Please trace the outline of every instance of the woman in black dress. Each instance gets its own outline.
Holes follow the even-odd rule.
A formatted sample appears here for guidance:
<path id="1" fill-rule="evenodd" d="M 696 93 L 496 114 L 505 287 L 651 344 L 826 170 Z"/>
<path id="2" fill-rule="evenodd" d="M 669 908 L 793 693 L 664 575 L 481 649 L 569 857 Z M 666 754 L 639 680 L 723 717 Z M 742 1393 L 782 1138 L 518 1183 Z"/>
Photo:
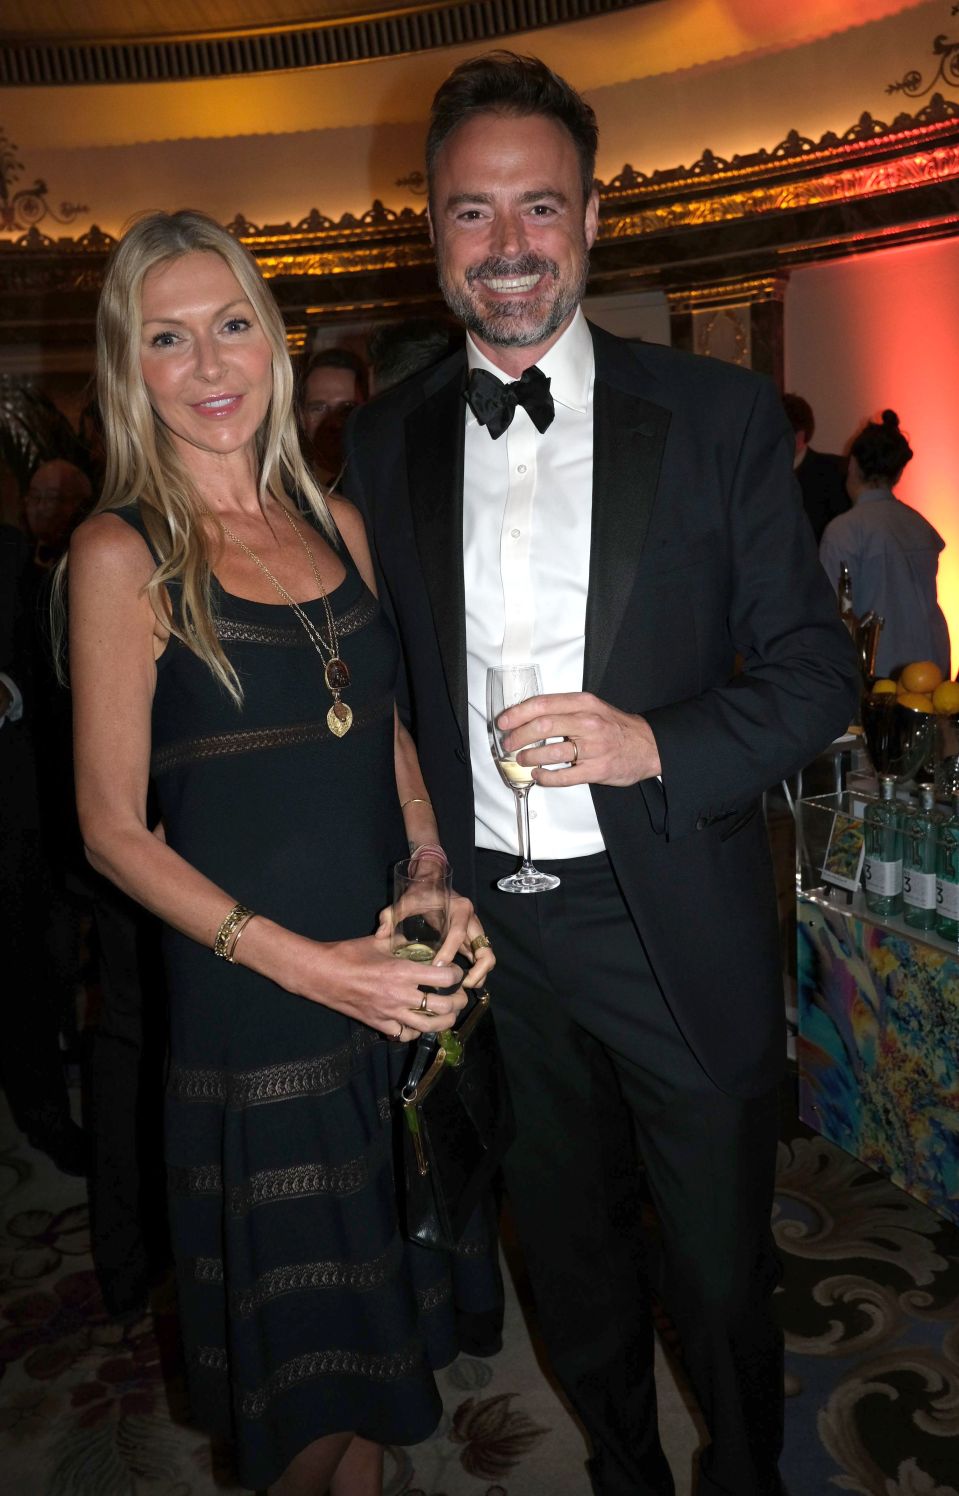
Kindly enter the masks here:
<path id="1" fill-rule="evenodd" d="M 473 962 L 464 986 L 481 984 L 493 958 L 470 903 L 455 898 L 451 932 L 434 969 L 391 959 L 384 920 L 388 865 L 414 846 L 437 858 L 436 827 L 412 742 L 394 712 L 397 643 L 376 600 L 363 524 L 349 504 L 323 498 L 301 461 L 291 411 L 292 381 L 282 321 L 250 255 L 202 214 L 153 214 L 130 229 L 109 266 L 98 315 L 98 377 L 109 454 L 103 499 L 72 539 L 69 560 L 70 663 L 75 705 L 78 810 L 90 862 L 164 920 L 171 1007 L 171 1060 L 166 1129 L 171 1213 L 192 1403 L 203 1424 L 233 1441 L 243 1481 L 281 1496 L 375 1496 L 382 1488 L 382 1445 L 426 1438 L 441 1413 L 431 1369 L 455 1356 L 454 1301 L 478 1314 L 493 1304 L 494 1270 L 478 1248 L 455 1259 L 411 1248 L 398 1235 L 391 1157 L 390 1060 L 416 1033 L 448 1024 L 466 998 L 450 989 L 449 964 L 459 950 Z M 161 824 L 150 832 L 146 805 L 150 777 L 157 790 Z M 424 977 L 441 989 L 422 1013 Z"/>

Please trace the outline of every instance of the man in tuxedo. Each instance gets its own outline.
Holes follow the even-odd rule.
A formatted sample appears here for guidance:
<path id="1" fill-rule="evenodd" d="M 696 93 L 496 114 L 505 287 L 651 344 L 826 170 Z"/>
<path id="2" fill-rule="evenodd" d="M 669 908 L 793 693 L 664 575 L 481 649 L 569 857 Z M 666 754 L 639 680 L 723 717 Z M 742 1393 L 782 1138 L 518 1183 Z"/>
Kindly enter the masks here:
<path id="1" fill-rule="evenodd" d="M 519 1126 L 504 1174 L 551 1363 L 592 1443 L 590 1471 L 597 1496 L 665 1496 L 675 1490 L 656 1430 L 650 1290 L 661 1296 L 673 1320 L 711 1441 L 702 1458 L 700 1496 L 765 1496 L 781 1490 L 782 1344 L 770 1310 L 778 1272 L 769 1223 L 784 1037 L 777 919 L 761 803 L 763 789 L 801 767 L 849 722 L 857 668 L 793 487 L 790 433 L 772 384 L 738 368 L 612 337 L 587 323 L 579 310 L 598 221 L 593 110 L 539 61 L 497 52 L 462 64 L 435 96 L 427 147 L 431 222 L 443 295 L 468 330 L 467 348 L 361 409 L 349 430 L 351 492 L 366 511 L 383 591 L 405 649 L 411 722 L 456 883 L 475 897 L 499 959 L 492 995 Z M 517 865 L 514 799 L 499 779 L 488 748 L 484 683 L 487 666 L 538 660 L 547 694 L 505 714 L 511 749 L 546 739 L 518 756 L 534 768 L 532 848 L 536 864 L 561 878 L 555 891 L 518 897 L 495 887 Z M 661 1253 L 644 1250 L 633 1138 L 658 1212 Z"/>
<path id="2" fill-rule="evenodd" d="M 810 446 L 815 429 L 814 413 L 808 402 L 799 395 L 788 393 L 783 396 L 783 405 L 794 434 L 795 446 L 794 467 L 800 488 L 803 505 L 818 545 L 828 522 L 851 507 L 851 501 L 846 490 L 843 459 L 835 454 L 819 452 Z"/>

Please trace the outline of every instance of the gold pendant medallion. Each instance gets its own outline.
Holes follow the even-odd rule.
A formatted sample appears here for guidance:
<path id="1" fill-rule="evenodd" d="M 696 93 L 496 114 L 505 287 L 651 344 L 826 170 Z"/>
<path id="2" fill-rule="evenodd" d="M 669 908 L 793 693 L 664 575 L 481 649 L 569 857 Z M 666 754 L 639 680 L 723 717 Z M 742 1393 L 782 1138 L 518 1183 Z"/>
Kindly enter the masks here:
<path id="1" fill-rule="evenodd" d="M 345 703 L 338 700 L 330 707 L 326 718 L 328 727 L 332 734 L 339 738 L 343 737 L 350 729 L 353 719 L 352 709 Z"/>

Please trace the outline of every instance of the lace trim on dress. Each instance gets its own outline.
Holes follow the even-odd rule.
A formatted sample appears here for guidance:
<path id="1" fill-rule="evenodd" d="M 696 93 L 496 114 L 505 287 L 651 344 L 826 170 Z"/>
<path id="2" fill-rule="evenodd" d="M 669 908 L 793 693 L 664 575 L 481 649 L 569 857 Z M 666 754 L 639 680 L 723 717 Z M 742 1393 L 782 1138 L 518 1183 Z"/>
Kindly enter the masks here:
<path id="1" fill-rule="evenodd" d="M 177 1195 L 218 1195 L 223 1193 L 222 1171 L 218 1165 L 202 1165 L 200 1166 L 182 1167 L 172 1166 L 168 1168 L 167 1173 L 170 1192 Z"/>
<path id="2" fill-rule="evenodd" d="M 449 1277 L 446 1277 L 427 1289 L 417 1291 L 416 1296 L 417 1305 L 421 1312 L 429 1312 L 439 1307 L 450 1300 L 452 1293 L 452 1287 Z"/>
<path id="3" fill-rule="evenodd" d="M 202 1346 L 196 1349 L 191 1358 L 194 1364 L 207 1370 L 212 1370 L 220 1372 L 226 1372 L 228 1368 L 228 1355 L 226 1350 L 220 1347 Z"/>
<path id="4" fill-rule="evenodd" d="M 282 1364 L 260 1388 L 242 1395 L 238 1401 L 241 1415 L 250 1419 L 259 1418 L 276 1397 L 305 1381 L 324 1375 L 356 1376 L 379 1382 L 394 1381 L 411 1374 L 423 1356 L 417 1341 L 404 1349 L 393 1353 L 375 1354 L 342 1349 L 332 1349 L 304 1354 Z"/>
<path id="5" fill-rule="evenodd" d="M 390 1248 L 378 1257 L 364 1262 L 325 1260 L 278 1267 L 262 1275 L 251 1288 L 230 1293 L 230 1313 L 241 1318 L 257 1313 L 268 1301 L 287 1294 L 328 1289 L 367 1292 L 378 1288 L 397 1272 L 403 1249 L 401 1238 L 396 1237 Z"/>
<path id="6" fill-rule="evenodd" d="M 150 773 L 155 777 L 189 763 L 267 749 L 285 748 L 323 740 L 334 740 L 325 716 L 314 721 L 273 728 L 251 729 L 181 740 L 159 749 L 153 754 Z M 352 725 L 354 730 L 372 725 L 393 712 L 393 698 L 391 694 L 354 711 Z"/>
<path id="7" fill-rule="evenodd" d="M 232 1215 L 241 1215 L 254 1208 L 281 1200 L 319 1194 L 349 1195 L 357 1193 L 367 1184 L 369 1177 L 369 1159 L 362 1156 L 337 1165 L 304 1164 L 254 1173 L 247 1181 L 232 1188 L 229 1193 L 229 1209 Z"/>
<path id="8" fill-rule="evenodd" d="M 236 642 L 285 647 L 305 647 L 309 643 L 300 625 L 289 626 L 275 625 L 214 615 L 213 624 L 217 638 L 223 643 Z M 337 633 L 340 638 L 357 632 L 371 622 L 377 611 L 377 601 L 369 592 L 341 616 L 334 612 Z"/>
<path id="9" fill-rule="evenodd" d="M 217 1103 L 232 1109 L 238 1109 L 304 1097 L 326 1095 L 345 1086 L 378 1037 L 373 1030 L 357 1027 L 351 1035 L 350 1042 L 337 1050 L 318 1057 L 269 1066 L 246 1072 L 193 1068 L 175 1065 L 171 1069 L 168 1091 L 169 1098 L 182 1102 Z"/>

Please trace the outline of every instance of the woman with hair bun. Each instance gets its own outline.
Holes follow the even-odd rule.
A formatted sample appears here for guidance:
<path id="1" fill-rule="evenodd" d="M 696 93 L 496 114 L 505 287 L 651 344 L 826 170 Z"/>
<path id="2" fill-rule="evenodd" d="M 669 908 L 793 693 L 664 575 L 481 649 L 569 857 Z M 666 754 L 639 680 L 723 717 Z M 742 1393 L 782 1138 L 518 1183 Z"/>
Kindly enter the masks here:
<path id="1" fill-rule="evenodd" d="M 126 233 L 108 267 L 97 316 L 97 370 L 107 455 L 103 495 L 94 513 L 74 532 L 69 553 L 70 672 L 74 698 L 78 814 L 91 864 L 164 920 L 171 1026 L 166 1136 L 170 1210 L 191 1401 L 199 1423 L 233 1443 L 242 1484 L 281 1496 L 380 1496 L 384 1445 L 417 1442 L 433 1431 L 442 1409 L 431 1371 L 457 1354 L 457 1306 L 494 1337 L 497 1279 L 480 1231 L 458 1261 L 406 1244 L 399 1232 L 392 1166 L 391 1073 L 414 1034 L 447 1027 L 466 999 L 450 983 L 450 962 L 459 951 L 471 965 L 463 986 L 481 984 L 493 958 L 470 901 L 454 897 L 450 932 L 432 967 L 392 959 L 384 920 L 389 864 L 415 848 L 445 863 L 413 743 L 395 713 L 399 644 L 376 597 L 363 525 L 353 506 L 322 493 L 300 456 L 284 324 L 251 254 L 201 213 L 149 214 Z M 148 780 L 154 780 L 162 824 L 151 831 L 146 812 Z"/>
<path id="2" fill-rule="evenodd" d="M 827 524 L 820 545 L 820 559 L 834 588 L 838 588 L 841 565 L 847 565 L 851 579 L 853 604 L 857 615 L 873 610 L 884 619 L 876 663 L 879 676 L 893 676 L 909 661 L 933 660 L 947 676 L 950 668 L 950 644 L 947 623 L 937 601 L 938 558 L 946 543 L 926 518 L 897 498 L 894 489 L 913 453 L 894 411 L 886 409 L 879 422 L 868 422 L 852 443 L 846 482 L 853 507 Z"/>

